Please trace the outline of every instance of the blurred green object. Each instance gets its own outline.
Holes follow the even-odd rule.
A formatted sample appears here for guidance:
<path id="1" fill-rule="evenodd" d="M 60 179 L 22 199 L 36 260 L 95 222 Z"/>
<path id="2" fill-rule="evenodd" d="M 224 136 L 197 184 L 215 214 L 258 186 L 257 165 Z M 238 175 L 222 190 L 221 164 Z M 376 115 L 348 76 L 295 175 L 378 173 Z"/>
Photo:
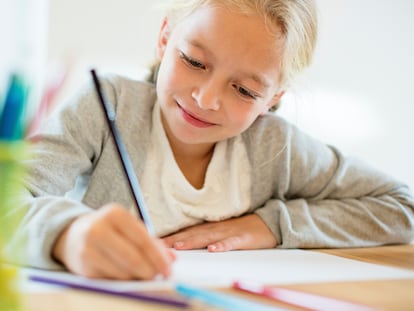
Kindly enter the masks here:
<path id="1" fill-rule="evenodd" d="M 15 212 L 17 203 L 23 188 L 22 182 L 22 176 L 25 172 L 21 162 L 26 157 L 27 153 L 26 143 L 21 141 L 7 142 L 0 141 L 0 262 L 0 311 L 16 311 L 21 310 L 21 306 L 17 286 L 18 269 L 15 267 L 4 264 L 4 247 L 7 242 L 11 238 L 16 227 L 20 219 L 19 214 Z M 19 252 L 19 250 L 14 251 Z"/>
<path id="2" fill-rule="evenodd" d="M 16 289 L 17 277 L 17 269 L 15 268 L 0 266 L 0 310 L 5 311 L 17 311 L 21 310 L 21 306 L 19 294 Z"/>

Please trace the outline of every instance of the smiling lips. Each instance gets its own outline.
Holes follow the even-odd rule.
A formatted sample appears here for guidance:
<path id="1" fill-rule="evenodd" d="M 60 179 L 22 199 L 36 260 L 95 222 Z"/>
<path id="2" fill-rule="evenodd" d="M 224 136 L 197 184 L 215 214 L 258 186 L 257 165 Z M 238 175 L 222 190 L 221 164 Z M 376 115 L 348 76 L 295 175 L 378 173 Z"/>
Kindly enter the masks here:
<path id="1" fill-rule="evenodd" d="M 181 106 L 178 104 L 177 104 L 179 109 L 180 109 L 181 114 L 185 121 L 186 121 L 192 125 L 199 128 L 205 128 L 217 125 L 217 124 L 206 121 L 199 118 L 195 116 L 187 111 Z"/>

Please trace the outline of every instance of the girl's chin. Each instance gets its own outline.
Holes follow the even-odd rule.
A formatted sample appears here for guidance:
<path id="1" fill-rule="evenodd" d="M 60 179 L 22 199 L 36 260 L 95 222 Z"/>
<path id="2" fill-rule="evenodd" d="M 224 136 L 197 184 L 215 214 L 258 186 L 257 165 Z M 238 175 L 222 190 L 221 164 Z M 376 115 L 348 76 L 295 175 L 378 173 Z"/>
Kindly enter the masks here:
<path id="1" fill-rule="evenodd" d="M 172 129 L 172 133 L 174 137 L 175 140 L 180 142 L 181 144 L 192 145 L 213 145 L 220 139 L 216 139 L 216 137 L 204 135 L 199 131 L 195 131 L 195 130 L 188 127 L 184 128 L 178 128 Z"/>

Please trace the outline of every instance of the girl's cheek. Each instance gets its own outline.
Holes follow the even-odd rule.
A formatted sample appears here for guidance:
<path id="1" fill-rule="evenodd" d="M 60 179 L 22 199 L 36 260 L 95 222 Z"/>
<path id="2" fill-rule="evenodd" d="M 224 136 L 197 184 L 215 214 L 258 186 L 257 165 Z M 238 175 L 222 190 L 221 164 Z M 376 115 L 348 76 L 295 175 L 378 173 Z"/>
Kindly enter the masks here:
<path id="1" fill-rule="evenodd" d="M 192 80 L 190 76 L 179 66 L 174 66 L 168 74 L 169 76 L 168 81 L 169 79 L 169 87 L 180 88 L 187 87 L 191 85 L 192 84 Z"/>
<path id="2" fill-rule="evenodd" d="M 175 63 L 177 62 L 171 62 L 169 66 L 167 66 L 165 71 L 164 74 L 165 75 L 167 80 L 171 83 L 173 83 L 179 79 L 181 75 L 181 72 L 179 66 Z"/>

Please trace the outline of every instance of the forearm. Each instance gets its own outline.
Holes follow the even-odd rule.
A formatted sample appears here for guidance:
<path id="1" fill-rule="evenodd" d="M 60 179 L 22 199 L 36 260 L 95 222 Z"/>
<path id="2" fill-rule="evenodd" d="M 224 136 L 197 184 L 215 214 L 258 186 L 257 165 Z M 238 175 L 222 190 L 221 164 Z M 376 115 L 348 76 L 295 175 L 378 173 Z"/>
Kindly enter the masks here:
<path id="1" fill-rule="evenodd" d="M 265 206 L 256 212 L 268 226 L 279 241 L 280 247 L 285 248 L 326 248 L 349 247 L 360 247 L 399 243 L 408 243 L 414 239 L 414 205 L 408 194 L 404 196 L 404 188 L 396 194 L 389 194 L 376 197 L 368 197 L 336 200 L 330 199 L 315 201 L 308 201 L 304 199 L 300 199 L 284 202 L 280 200 L 269 200 Z"/>
<path id="2" fill-rule="evenodd" d="M 22 202 L 13 212 L 21 215 L 21 220 L 14 233 L 13 238 L 6 244 L 6 254 L 7 258 L 15 263 L 39 268 L 52 269 L 62 269 L 62 266 L 55 261 L 52 256 L 52 251 L 54 243 L 63 230 L 76 218 L 83 214 L 90 212 L 91 209 L 80 203 L 60 197 L 55 197 L 49 196 L 34 198 L 28 193 L 22 201 Z"/>

